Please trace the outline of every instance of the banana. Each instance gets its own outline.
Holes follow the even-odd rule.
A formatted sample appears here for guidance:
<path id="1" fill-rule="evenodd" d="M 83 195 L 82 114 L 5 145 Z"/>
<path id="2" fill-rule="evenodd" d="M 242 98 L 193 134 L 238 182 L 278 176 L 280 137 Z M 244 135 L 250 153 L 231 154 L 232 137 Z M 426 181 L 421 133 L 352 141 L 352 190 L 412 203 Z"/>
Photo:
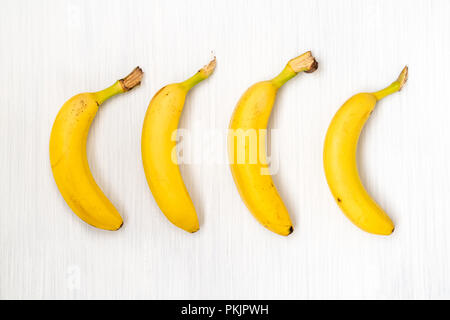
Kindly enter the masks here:
<path id="1" fill-rule="evenodd" d="M 231 172 L 238 190 L 243 201 L 257 220 L 268 229 L 280 235 L 287 236 L 293 232 L 293 226 L 288 212 L 270 176 L 266 157 L 266 128 L 276 96 L 278 90 L 281 86 L 300 72 L 304 71 L 309 73 L 315 71 L 318 65 L 311 52 L 306 52 L 300 56 L 290 60 L 282 72 L 272 80 L 256 83 L 247 90 L 240 99 L 235 109 L 230 122 L 228 137 L 228 150 Z"/>
<path id="2" fill-rule="evenodd" d="M 216 65 L 215 58 L 210 63 L 198 71 L 195 75 L 183 82 L 168 85 L 159 90 L 152 99 L 146 113 L 142 130 L 141 149 L 144 170 L 149 187 L 158 205 L 169 221 L 178 227 L 188 232 L 193 233 L 199 230 L 199 223 L 195 208 L 184 183 L 178 165 L 178 161 L 176 157 L 176 143 L 175 139 L 179 121 L 184 105 L 187 93 L 198 83 L 208 78 L 212 73 Z"/>
<path id="3" fill-rule="evenodd" d="M 333 118 L 327 132 L 324 145 L 324 168 L 327 181 L 331 191 L 338 205 L 348 218 L 357 226 L 367 232 L 380 235 L 390 235 L 394 230 L 394 225 L 390 218 L 376 202 L 369 195 L 360 181 L 356 160 L 357 145 L 362 128 L 375 107 L 377 102 L 386 96 L 401 90 L 407 80 L 408 68 L 404 67 L 397 80 L 384 89 L 373 93 L 358 93 L 345 102 Z"/>
<path id="4" fill-rule="evenodd" d="M 74 213 L 87 223 L 98 228 L 108 230 L 117 230 L 122 226 L 123 220 L 116 209 L 103 193 L 95 181 L 90 171 L 86 151 L 86 144 L 90 126 L 101 104 L 109 98 L 119 93 L 125 92 L 140 84 L 143 73 L 138 66 L 126 77 L 118 81 L 111 86 L 98 92 L 78 94 L 67 101 L 60 110 L 54 122 L 51 133 L 49 147 L 51 167 L 55 181 L 63 197 Z"/>

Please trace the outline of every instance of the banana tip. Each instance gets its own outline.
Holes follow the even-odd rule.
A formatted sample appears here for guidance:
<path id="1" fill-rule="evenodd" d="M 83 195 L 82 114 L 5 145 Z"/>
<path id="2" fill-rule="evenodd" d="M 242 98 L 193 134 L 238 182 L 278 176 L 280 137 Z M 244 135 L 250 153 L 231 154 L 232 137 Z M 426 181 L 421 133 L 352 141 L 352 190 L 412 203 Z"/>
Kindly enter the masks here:
<path id="1" fill-rule="evenodd" d="M 213 72 L 216 66 L 216 57 L 214 56 L 212 60 L 199 71 L 204 73 L 206 77 L 209 77 Z"/>
<path id="2" fill-rule="evenodd" d="M 140 84 L 143 76 L 143 72 L 141 68 L 138 66 L 127 76 L 123 79 L 119 80 L 121 84 L 124 91 L 128 91 L 132 89 Z"/>
<path id="3" fill-rule="evenodd" d="M 397 80 L 400 84 L 400 88 L 399 91 L 401 90 L 406 83 L 408 79 L 408 66 L 405 66 L 399 76 Z"/>
<path id="4" fill-rule="evenodd" d="M 312 55 L 311 51 L 307 51 L 301 55 L 289 61 L 288 64 L 292 69 L 294 72 L 298 73 L 303 71 L 309 73 L 311 73 L 318 69 L 318 64 L 314 57 Z"/>
<path id="5" fill-rule="evenodd" d="M 305 70 L 305 73 L 311 73 L 317 70 L 318 68 L 318 63 L 314 58 L 314 62 L 310 68 L 311 69 Z"/>
<path id="6" fill-rule="evenodd" d="M 199 231 L 200 228 L 197 228 L 195 229 L 189 232 L 193 234 Z"/>
<path id="7" fill-rule="evenodd" d="M 294 230 L 293 226 L 290 226 L 288 235 L 292 234 Z"/>

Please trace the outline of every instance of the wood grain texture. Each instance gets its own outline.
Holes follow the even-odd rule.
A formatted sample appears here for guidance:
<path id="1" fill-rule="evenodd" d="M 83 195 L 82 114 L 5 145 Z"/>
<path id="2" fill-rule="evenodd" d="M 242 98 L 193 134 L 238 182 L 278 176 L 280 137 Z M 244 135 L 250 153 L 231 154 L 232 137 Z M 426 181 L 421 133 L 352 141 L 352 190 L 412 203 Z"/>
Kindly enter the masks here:
<path id="1" fill-rule="evenodd" d="M 450 150 L 450 107 L 448 97 L 450 78 L 450 1 L 275 1 L 268 0 L 254 1 L 3 1 L 0 13 L 0 175 L 0 298 L 74 298 L 271 298 L 278 299 L 305 298 L 450 298 Z M 215 129 L 221 134 L 193 139 L 196 160 L 225 152 L 225 132 L 236 101 L 250 84 L 276 75 L 289 59 L 311 48 L 319 63 L 319 71 L 292 79 L 280 92 L 269 126 L 280 129 L 282 139 L 278 139 L 279 171 L 274 179 L 293 217 L 296 232 L 284 239 L 262 228 L 245 208 L 234 185 L 228 167 L 223 163 L 199 163 L 182 166 L 182 172 L 200 216 L 201 231 L 193 235 L 178 230 L 162 216 L 148 189 L 141 163 L 140 140 L 142 121 L 151 96 L 163 85 L 184 79 L 208 62 L 212 50 L 219 61 L 215 74 L 189 94 L 180 126 L 189 130 Z M 90 165 L 98 183 L 126 219 L 124 227 L 116 233 L 97 230 L 83 223 L 71 212 L 57 190 L 49 167 L 48 144 L 51 125 L 61 105 L 76 93 L 101 89 L 129 73 L 137 64 L 146 72 L 141 87 L 108 101 L 100 110 L 89 135 L 88 150 Z M 354 227 L 340 212 L 327 187 L 322 168 L 323 139 L 330 120 L 341 104 L 354 93 L 379 89 L 394 80 L 405 64 L 409 64 L 411 78 L 403 91 L 381 102 L 364 129 L 358 154 L 362 178 L 368 189 L 395 221 L 397 231 L 390 237 L 371 236 Z"/>

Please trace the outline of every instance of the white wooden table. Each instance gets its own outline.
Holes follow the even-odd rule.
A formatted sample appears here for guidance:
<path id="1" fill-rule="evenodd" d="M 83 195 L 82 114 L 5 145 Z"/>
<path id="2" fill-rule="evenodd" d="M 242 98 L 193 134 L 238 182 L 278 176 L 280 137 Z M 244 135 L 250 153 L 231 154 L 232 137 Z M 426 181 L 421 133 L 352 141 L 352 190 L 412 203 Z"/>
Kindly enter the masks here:
<path id="1" fill-rule="evenodd" d="M 0 298 L 238 298 L 377 298 L 450 298 L 450 100 L 450 1 L 442 1 L 174 1 L 29 1 L 1 1 L 0 20 L 0 285 Z M 295 222 L 295 232 L 285 239 L 262 228 L 243 205 L 226 164 L 202 162 L 182 166 L 182 173 L 200 216 L 201 230 L 191 236 L 171 225 L 159 210 L 147 186 L 141 162 L 140 139 L 143 118 L 151 96 L 165 84 L 186 79 L 209 60 L 212 50 L 219 64 L 213 76 L 193 90 L 188 97 L 180 127 L 205 132 L 216 130 L 223 134 L 193 139 L 196 160 L 225 152 L 225 132 L 238 97 L 253 83 L 276 75 L 288 60 L 310 48 L 319 61 L 319 71 L 293 79 L 280 91 L 269 127 L 279 129 L 279 172 L 274 178 Z M 89 163 L 99 184 L 125 218 L 124 228 L 117 232 L 100 231 L 85 224 L 71 212 L 56 188 L 49 165 L 48 144 L 51 125 L 61 105 L 76 93 L 101 89 L 140 65 L 146 73 L 141 87 L 105 103 L 91 129 L 88 144 Z M 395 221 L 396 231 L 391 237 L 380 237 L 361 232 L 342 215 L 330 194 L 322 170 L 323 139 L 330 120 L 342 103 L 354 93 L 377 90 L 393 81 L 406 63 L 410 69 L 410 79 L 403 91 L 380 102 L 362 134 L 358 156 L 362 179 L 369 191 Z"/>

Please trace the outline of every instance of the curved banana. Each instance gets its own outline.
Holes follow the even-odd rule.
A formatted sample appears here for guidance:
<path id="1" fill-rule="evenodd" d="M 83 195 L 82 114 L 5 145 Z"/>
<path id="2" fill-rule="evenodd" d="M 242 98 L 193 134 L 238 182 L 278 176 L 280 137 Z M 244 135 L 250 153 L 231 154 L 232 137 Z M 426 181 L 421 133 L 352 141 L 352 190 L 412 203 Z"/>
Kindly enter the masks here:
<path id="1" fill-rule="evenodd" d="M 339 206 L 348 218 L 357 226 L 363 230 L 373 234 L 388 235 L 394 231 L 394 224 L 385 212 L 369 195 L 360 181 L 356 160 L 357 145 L 361 130 L 372 112 L 377 102 L 386 96 L 401 90 L 407 80 L 409 68 L 405 67 L 396 81 L 386 88 L 377 92 L 356 94 L 343 104 L 332 120 L 326 135 L 324 147 L 324 166 L 326 178 L 332 193 Z"/>
<path id="2" fill-rule="evenodd" d="M 121 217 L 115 208 L 103 193 L 96 183 L 90 171 L 86 151 L 86 144 L 90 126 L 101 104 L 109 98 L 117 94 L 130 90 L 139 84 L 143 74 L 138 66 L 132 73 L 104 90 L 92 93 L 82 93 L 71 98 L 61 108 L 54 122 L 51 133 L 49 146 L 51 167 L 55 181 L 63 197 L 74 213 L 87 223 L 98 228 L 108 230 L 117 230 L 122 226 L 123 222 Z"/>
<path id="3" fill-rule="evenodd" d="M 230 122 L 228 137 L 228 151 L 231 171 L 236 185 L 242 199 L 255 218 L 268 229 L 280 235 L 287 236 L 293 232 L 293 226 L 287 210 L 270 176 L 266 150 L 266 131 L 267 125 L 278 89 L 290 79 L 300 72 L 312 72 L 316 70 L 318 65 L 311 52 L 307 52 L 302 55 L 289 61 L 283 71 L 276 77 L 271 80 L 256 83 L 247 90 L 240 99 L 235 109 Z"/>
<path id="4" fill-rule="evenodd" d="M 183 181 L 176 157 L 176 145 L 175 136 L 187 93 L 198 83 L 208 78 L 212 73 L 216 65 L 215 59 L 201 69 L 193 76 L 184 82 L 167 85 L 158 91 L 152 99 L 146 113 L 142 133 L 141 148 L 144 170 L 149 187 L 160 209 L 171 222 L 178 227 L 188 232 L 193 233 L 199 230 L 199 223 L 195 208 Z"/>

